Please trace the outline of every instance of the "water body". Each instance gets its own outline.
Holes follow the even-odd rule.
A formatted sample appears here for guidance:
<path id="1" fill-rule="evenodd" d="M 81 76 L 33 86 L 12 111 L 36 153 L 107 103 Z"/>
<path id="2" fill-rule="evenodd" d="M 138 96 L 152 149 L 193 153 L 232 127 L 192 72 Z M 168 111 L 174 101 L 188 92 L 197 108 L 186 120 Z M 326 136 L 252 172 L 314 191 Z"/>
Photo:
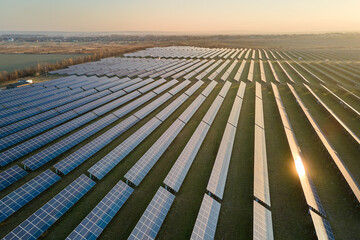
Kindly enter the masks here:
<path id="1" fill-rule="evenodd" d="M 35 66 L 39 63 L 55 63 L 62 60 L 70 58 L 74 58 L 79 57 L 85 55 L 79 54 L 0 54 L 0 71 L 4 71 L 11 72 L 15 70 L 19 70 L 22 69 L 29 67 Z"/>

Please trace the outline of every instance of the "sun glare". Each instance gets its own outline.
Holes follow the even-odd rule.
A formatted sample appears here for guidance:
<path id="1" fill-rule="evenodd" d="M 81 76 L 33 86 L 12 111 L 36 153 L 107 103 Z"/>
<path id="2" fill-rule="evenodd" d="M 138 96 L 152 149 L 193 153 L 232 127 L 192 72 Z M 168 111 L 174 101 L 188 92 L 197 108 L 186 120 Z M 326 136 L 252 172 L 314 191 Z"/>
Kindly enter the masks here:
<path id="1" fill-rule="evenodd" d="M 299 176 L 301 177 L 305 175 L 305 169 L 301 159 L 300 156 L 297 156 L 296 160 L 295 158 L 295 163 L 296 169 L 298 173 Z"/>

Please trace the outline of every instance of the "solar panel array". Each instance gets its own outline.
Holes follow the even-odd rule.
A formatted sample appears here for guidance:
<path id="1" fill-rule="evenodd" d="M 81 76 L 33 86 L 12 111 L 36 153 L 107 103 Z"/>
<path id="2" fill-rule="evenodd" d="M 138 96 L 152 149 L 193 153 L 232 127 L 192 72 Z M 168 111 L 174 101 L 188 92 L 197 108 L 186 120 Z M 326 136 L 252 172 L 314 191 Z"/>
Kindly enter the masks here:
<path id="1" fill-rule="evenodd" d="M 245 82 L 241 82 L 233 105 L 224 132 L 215 161 L 210 177 L 207 187 L 207 189 L 211 194 L 216 196 L 217 198 L 222 199 L 225 188 L 225 185 L 231 157 L 236 131 L 241 109 L 246 86 Z"/>
<path id="2" fill-rule="evenodd" d="M 134 190 L 122 181 L 119 181 L 106 195 L 96 206 L 85 218 L 73 231 L 66 239 L 97 239 L 101 233 L 105 228 L 111 220 L 120 209 L 130 196 Z"/>
<path id="3" fill-rule="evenodd" d="M 174 200 L 175 196 L 166 190 L 162 187 L 160 187 L 151 201 L 130 235 L 128 239 L 140 240 L 145 239 L 155 239 L 158 232 Z"/>
<path id="4" fill-rule="evenodd" d="M 195 240 L 206 239 L 214 239 L 215 237 L 216 227 L 220 211 L 221 204 L 209 196 L 205 194 L 196 220 L 194 228 L 192 232 L 191 239 Z"/>
<path id="5" fill-rule="evenodd" d="M 332 111 L 330 107 L 328 107 L 308 85 L 304 84 L 304 85 L 312 95 L 316 98 L 317 102 L 321 104 L 327 111 L 342 127 L 353 139 L 353 140 L 359 144 L 360 144 L 360 139 L 345 123 Z"/>
<path id="6" fill-rule="evenodd" d="M 7 240 L 10 239 L 34 239 L 39 237 L 64 214 L 81 198 L 95 185 L 94 181 L 84 175 L 82 175 L 75 180 L 38 210 L 29 217 L 3 238 Z"/>
<path id="7" fill-rule="evenodd" d="M 263 103 L 262 96 L 261 85 L 257 81 L 256 85 L 255 108 L 255 123 L 254 146 L 254 196 L 256 199 L 261 201 L 269 207 L 271 206 L 270 201 L 270 195 L 268 174 L 267 163 L 266 143 L 265 138 L 265 130 L 263 108 Z"/>
<path id="8" fill-rule="evenodd" d="M 4 171 L 0 173 L 0 191 L 11 185 L 13 183 L 27 175 L 27 172 L 20 168 L 20 167 L 16 165 L 12 167 L 11 167 Z"/>
<path id="9" fill-rule="evenodd" d="M 214 117 L 208 117 L 211 116 L 216 116 L 218 110 L 224 99 L 229 89 L 229 84 L 224 84 L 223 89 L 227 92 L 220 91 L 220 92 L 215 100 L 198 126 L 183 150 L 168 174 L 165 179 L 164 183 L 166 187 L 178 192 L 198 152 L 203 142 L 214 119 Z M 225 96 L 221 98 L 220 93 L 221 92 Z M 183 119 L 180 115 L 179 120 Z"/>
<path id="10" fill-rule="evenodd" d="M 322 131 L 319 126 L 306 107 L 301 99 L 298 95 L 295 90 L 292 86 L 288 84 L 288 86 L 294 96 L 299 104 L 301 108 L 304 113 L 324 146 L 342 174 L 355 196 L 358 202 L 360 203 L 360 187 L 358 183 L 349 170 L 345 163 L 341 158 Z"/>
<path id="11" fill-rule="evenodd" d="M 180 118 L 182 114 L 161 136 L 149 149 L 137 162 L 125 175 L 126 180 L 129 181 L 136 186 L 138 186 L 158 160 L 174 140 L 180 132 L 185 126 L 187 121 L 183 122 Z M 201 99 L 201 104 L 191 105 L 182 113 L 188 113 L 186 119 L 190 119 L 204 101 L 205 100 L 203 95 L 199 95 L 197 99 Z M 186 94 L 183 94 L 184 98 L 180 98 L 180 101 L 175 101 L 171 104 L 175 104 L 179 106 L 188 98 Z M 158 114 L 157 117 L 162 120 L 164 120 L 163 115 Z M 216 84 L 209 85 L 212 91 Z M 170 104 L 168 109 L 174 109 L 174 107 Z M 187 109 L 191 109 L 191 111 L 187 111 Z M 183 120 L 186 117 L 182 117 Z M 198 101 L 195 100 L 193 103 Z M 203 92 L 206 90 L 207 93 L 207 88 Z M 167 112 L 167 116 L 169 115 Z"/>
<path id="12" fill-rule="evenodd" d="M 309 175 L 306 170 L 302 161 L 303 157 L 300 148 L 298 144 L 294 133 L 284 107 L 278 90 L 276 85 L 272 83 L 272 87 L 277 105 L 284 127 L 285 132 L 289 143 L 290 148 L 295 164 L 306 201 L 309 207 L 309 211 L 315 211 L 320 217 L 324 218 L 326 215 L 314 185 Z M 314 221 L 314 217 L 313 219 L 314 226 L 318 235 L 319 226 L 315 225 L 320 222 Z M 332 231 L 328 238 L 331 239 Z"/>
<path id="13" fill-rule="evenodd" d="M 296 84 L 295 80 L 307 83 L 306 87 L 317 102 L 321 104 L 339 123 L 358 145 L 356 133 L 347 126 L 311 86 L 313 82 L 320 85 L 336 102 L 348 109 L 351 114 L 359 116 L 358 108 L 351 106 L 357 95 L 340 85 L 339 93 L 331 90 L 333 86 L 323 83 L 339 84 L 341 79 L 356 86 L 360 73 L 347 63 L 342 66 L 337 63 L 322 64 L 314 53 L 305 54 L 310 61 L 295 61 L 299 55 L 298 51 L 284 51 L 257 49 L 243 49 L 180 47 L 166 47 L 150 48 L 134 53 L 126 54 L 122 57 L 108 58 L 95 62 L 80 64 L 52 72 L 64 75 L 57 79 L 29 85 L 22 88 L 1 91 L 0 104 L 0 166 L 4 166 L 0 175 L 0 222 L 14 229 L 3 239 L 36 239 L 44 233 L 86 194 L 96 184 L 90 178 L 106 181 L 124 166 L 118 163 L 138 155 L 129 155 L 140 147 L 145 153 L 138 159 L 131 159 L 128 172 L 108 192 L 97 190 L 92 196 L 99 194 L 97 202 L 92 201 L 91 210 L 81 222 L 76 219 L 71 219 L 72 230 L 65 226 L 69 239 L 97 239 L 121 210 L 134 191 L 143 191 L 138 187 L 156 164 L 173 164 L 156 194 L 135 226 L 135 222 L 126 225 L 134 228 L 128 239 L 154 239 L 157 235 L 178 193 L 202 145 L 207 143 L 206 137 L 215 119 L 223 119 L 218 113 L 228 95 L 234 96 L 234 84 L 241 80 L 254 82 L 255 64 L 259 63 L 259 81 L 249 85 L 250 90 L 255 84 L 254 175 L 253 226 L 252 233 L 254 239 L 274 239 L 268 175 L 264 119 L 261 83 L 266 87 L 271 77 L 265 74 L 266 59 L 277 84 L 288 83 L 289 88 L 327 152 L 359 203 L 360 199 L 360 187 L 341 157 L 310 113 L 291 84 Z M 238 123 L 247 83 L 241 82 L 235 96 L 231 101 L 232 107 L 222 137 L 208 183 L 207 188 L 200 191 L 204 197 L 197 216 L 191 239 L 214 239 L 221 206 L 229 203 L 225 187 Z M 277 105 L 297 171 L 316 235 L 320 239 L 334 239 L 331 227 L 325 213 L 314 185 L 308 172 L 298 143 L 276 85 L 271 83 Z M 168 151 L 184 129 L 190 130 L 191 136 L 178 156 L 172 156 Z M 202 114 L 206 112 L 194 132 L 192 128 L 194 114 Z M 35 212 L 36 200 L 43 197 L 49 201 Z M 117 146 L 113 147 L 115 141 L 128 130 L 132 131 Z M 59 179 L 76 179 L 66 187 Z M 151 146 L 147 146 L 146 139 L 158 135 Z M 17 216 L 23 221 L 18 226 L 13 225 Z M 171 162 L 164 158 L 164 153 L 175 159 Z M 103 158 L 94 163 L 96 153 Z M 281 69 L 281 76 L 277 71 L 275 61 Z M 91 178 L 79 174 L 87 171 Z M 215 91 L 220 84 L 221 89 L 216 96 Z M 61 183 L 63 191 L 56 190 Z M 111 227 L 120 223 L 118 218 Z M 175 110 L 178 115 L 171 117 Z M 88 203 L 80 202 L 79 207 Z M 347 96 L 340 95 L 343 90 Z M 247 77 L 242 78 L 245 70 Z M 130 130 L 136 124 L 140 125 Z M 71 210 L 70 216 L 75 216 Z"/>
<path id="14" fill-rule="evenodd" d="M 1 208 L 0 217 L 0 222 L 4 221 L 8 217 L 33 199 L 51 186 L 61 178 L 49 169 L 45 171 L 15 190 L 0 200 L 0 210 Z"/>

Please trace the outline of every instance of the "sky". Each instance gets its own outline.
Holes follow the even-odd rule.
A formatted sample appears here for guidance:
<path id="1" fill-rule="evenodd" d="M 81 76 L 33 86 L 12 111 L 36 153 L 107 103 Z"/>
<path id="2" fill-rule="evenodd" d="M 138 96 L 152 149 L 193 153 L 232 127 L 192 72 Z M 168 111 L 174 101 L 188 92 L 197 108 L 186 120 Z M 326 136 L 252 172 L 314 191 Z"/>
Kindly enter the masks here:
<path id="1" fill-rule="evenodd" d="M 193 33 L 201 34 L 206 33 L 266 33 L 302 33 L 325 32 L 360 32 L 360 0 L 304 0 L 300 1 L 290 0 L 149 0 L 0 0 L 0 31 L 55 31 L 80 32 L 145 31 Z"/>

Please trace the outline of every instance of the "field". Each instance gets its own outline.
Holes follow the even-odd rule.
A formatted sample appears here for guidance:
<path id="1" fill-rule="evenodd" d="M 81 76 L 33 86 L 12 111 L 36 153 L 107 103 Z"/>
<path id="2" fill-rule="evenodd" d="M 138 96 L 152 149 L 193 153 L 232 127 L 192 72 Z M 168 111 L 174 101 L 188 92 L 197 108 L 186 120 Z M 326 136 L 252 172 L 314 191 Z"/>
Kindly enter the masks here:
<path id="1" fill-rule="evenodd" d="M 30 67 L 34 67 L 39 63 L 55 63 L 62 60 L 70 58 L 75 58 L 83 55 L 73 54 L 19 54 L 0 54 L 0 71 L 5 71 L 10 72 L 15 70 L 22 69 Z"/>
<path id="2" fill-rule="evenodd" d="M 213 204 L 220 207 L 220 211 L 212 210 L 215 227 L 210 224 L 206 232 L 216 239 L 250 239 L 260 232 L 254 231 L 254 225 L 262 227 L 262 231 L 271 239 L 321 239 L 321 234 L 338 239 L 358 239 L 360 235 L 359 193 L 360 167 L 359 159 L 360 111 L 360 50 L 311 48 L 307 49 L 231 48 L 209 48 L 171 47 L 148 49 L 118 57 L 77 65 L 51 72 L 53 80 L 40 82 L 27 87 L 0 92 L 0 177 L 0 203 L 4 208 L 12 203 L 3 201 L 11 193 L 49 169 L 56 181 L 37 193 L 33 190 L 14 197 L 29 196 L 23 205 L 10 214 L 3 212 L 0 218 L 0 237 L 8 237 L 11 230 L 19 238 L 26 236 L 19 226 L 25 226 L 23 222 L 63 190 L 82 175 L 86 179 L 88 188 L 80 194 L 74 189 L 69 189 L 80 197 L 58 212 L 59 206 L 47 219 L 50 224 L 33 235 L 43 239 L 64 239 L 70 235 L 116 184 L 121 184 L 122 204 L 117 211 L 115 205 L 105 204 L 115 211 L 107 218 L 99 212 L 95 214 L 108 222 L 96 223 L 102 228 L 93 235 L 102 239 L 124 239 L 135 236 L 143 215 L 155 214 L 154 219 L 145 222 L 154 239 L 188 239 L 194 235 L 194 226 L 207 219 L 198 216 L 205 193 Z M 168 196 L 168 205 L 162 203 L 157 207 L 163 215 L 147 209 L 160 187 Z M 12 180 L 4 175 L 12 168 L 25 175 Z M 254 215 L 254 207 L 257 203 L 264 215 Z M 233 135 L 225 135 L 226 129 L 232 129 Z M 231 121 L 238 109 L 238 120 Z M 270 223 L 260 219 L 270 216 Z M 212 181 L 217 183 L 216 191 L 212 187 Z M 262 134 L 254 134 L 257 127 Z M 279 112 L 285 110 L 287 117 Z M 136 172 L 139 167 L 143 175 Z M 310 198 L 321 199 L 314 202 Z"/>

